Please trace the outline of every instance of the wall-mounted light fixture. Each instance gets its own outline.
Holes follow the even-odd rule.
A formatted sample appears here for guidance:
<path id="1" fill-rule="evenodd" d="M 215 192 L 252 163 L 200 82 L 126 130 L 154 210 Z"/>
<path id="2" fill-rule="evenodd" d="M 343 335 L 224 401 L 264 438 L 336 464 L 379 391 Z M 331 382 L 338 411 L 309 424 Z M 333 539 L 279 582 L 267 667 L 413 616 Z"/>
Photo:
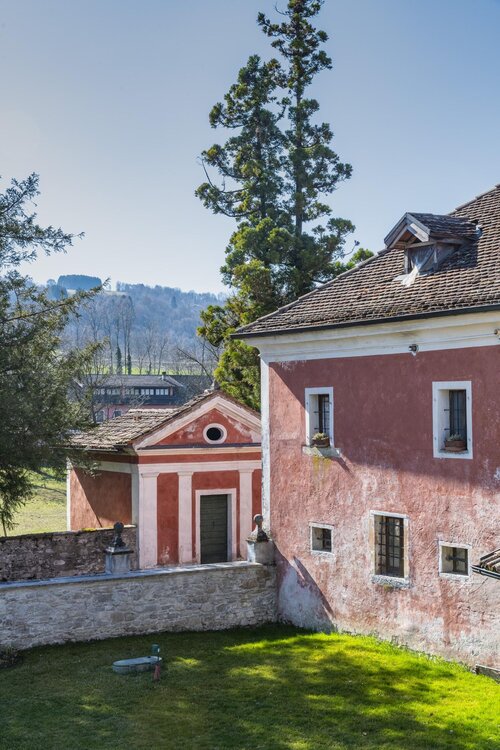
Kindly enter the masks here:
<path id="1" fill-rule="evenodd" d="M 410 344 L 408 348 L 412 355 L 415 356 L 419 350 L 419 348 L 418 344 Z"/>

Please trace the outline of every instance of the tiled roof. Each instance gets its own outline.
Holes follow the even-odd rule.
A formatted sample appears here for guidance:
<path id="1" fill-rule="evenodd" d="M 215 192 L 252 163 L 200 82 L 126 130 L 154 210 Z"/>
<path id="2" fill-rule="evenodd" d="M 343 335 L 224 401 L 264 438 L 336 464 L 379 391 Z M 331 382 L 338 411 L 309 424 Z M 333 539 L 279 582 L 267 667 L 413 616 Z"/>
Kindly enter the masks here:
<path id="1" fill-rule="evenodd" d="M 448 216 L 439 216 L 431 214 L 410 214 L 431 228 L 434 236 L 446 236 L 460 229 L 458 236 L 468 235 L 460 247 L 445 259 L 434 271 L 417 276 L 411 286 L 405 286 L 396 278 L 405 272 L 404 249 L 393 247 L 382 251 L 377 255 L 292 303 L 238 330 L 234 336 L 241 338 L 315 329 L 417 317 L 500 305 L 500 184 L 457 209 Z M 476 224 L 480 225 L 482 232 L 480 236 L 476 232 Z"/>
<path id="2" fill-rule="evenodd" d="M 177 409 L 131 409 L 123 416 L 114 418 L 100 424 L 91 430 L 74 435 L 71 441 L 71 447 L 91 451 L 118 452 L 129 446 L 136 440 L 174 421 L 206 401 L 220 396 L 244 409 L 255 416 L 259 416 L 256 412 L 237 401 L 223 391 L 214 390 L 198 395 Z"/>
<path id="3" fill-rule="evenodd" d="M 163 376 L 159 375 L 144 375 L 112 374 L 108 375 L 99 376 L 99 385 L 105 387 L 131 387 L 135 386 L 139 387 L 161 387 L 166 385 L 170 385 L 178 387 L 184 387 L 175 377 L 167 375 Z M 96 375 L 92 375 L 91 378 L 95 383 L 98 379 Z"/>

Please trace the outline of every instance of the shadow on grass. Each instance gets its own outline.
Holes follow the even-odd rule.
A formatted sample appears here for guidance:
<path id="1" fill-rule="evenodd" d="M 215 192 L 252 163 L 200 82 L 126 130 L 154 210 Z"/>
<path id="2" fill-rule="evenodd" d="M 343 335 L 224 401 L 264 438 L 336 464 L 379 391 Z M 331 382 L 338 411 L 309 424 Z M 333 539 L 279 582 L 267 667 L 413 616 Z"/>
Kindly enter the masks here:
<path id="1" fill-rule="evenodd" d="M 0 675 L 0 696 L 2 711 L 0 747 L 10 750 L 21 748 L 109 748 L 124 744 L 131 748 L 227 750 L 309 750 L 358 748 L 402 750 L 497 750 L 500 738 L 493 702 L 498 686 L 452 665 L 415 655 L 369 639 L 346 636 L 310 634 L 292 628 L 275 626 L 254 630 L 238 630 L 215 633 L 167 634 L 35 650 L 26 656 L 25 665 Z M 152 642 L 159 642 L 166 664 L 160 684 L 152 684 L 151 675 L 117 676 L 109 669 L 113 660 L 148 653 Z"/>

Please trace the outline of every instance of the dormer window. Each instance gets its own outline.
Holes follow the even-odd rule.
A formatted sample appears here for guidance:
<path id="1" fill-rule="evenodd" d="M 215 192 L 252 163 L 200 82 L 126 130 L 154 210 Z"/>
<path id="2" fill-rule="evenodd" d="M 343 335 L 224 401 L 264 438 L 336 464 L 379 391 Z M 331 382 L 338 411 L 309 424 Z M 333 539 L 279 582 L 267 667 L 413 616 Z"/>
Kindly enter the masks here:
<path id="1" fill-rule="evenodd" d="M 434 243 L 425 245 L 409 246 L 405 252 L 405 269 L 406 273 L 411 273 L 415 268 L 418 275 L 436 270 L 447 257 L 457 248 L 457 244 L 453 243 Z"/>

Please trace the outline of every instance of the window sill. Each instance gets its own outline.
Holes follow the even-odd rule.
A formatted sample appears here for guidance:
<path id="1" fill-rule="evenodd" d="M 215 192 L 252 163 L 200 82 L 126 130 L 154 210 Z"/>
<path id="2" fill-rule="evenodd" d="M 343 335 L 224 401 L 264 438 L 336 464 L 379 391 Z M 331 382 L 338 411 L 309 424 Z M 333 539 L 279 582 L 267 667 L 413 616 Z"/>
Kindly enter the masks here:
<path id="1" fill-rule="evenodd" d="M 444 579 L 451 580 L 457 580 L 462 582 L 467 581 L 471 579 L 470 573 L 454 573 L 440 572 L 439 577 Z"/>
<path id="2" fill-rule="evenodd" d="M 310 551 L 311 555 L 325 558 L 329 559 L 333 559 L 334 555 L 333 551 L 321 550 L 317 550 L 311 549 Z"/>
<path id="3" fill-rule="evenodd" d="M 435 452 L 434 455 L 435 458 L 444 459 L 473 459 L 472 451 L 468 450 L 458 452 L 448 451 L 441 449 Z"/>
<path id="4" fill-rule="evenodd" d="M 342 455 L 339 449 L 331 446 L 330 447 L 302 446 L 302 452 L 304 455 L 320 457 L 327 458 L 338 458 Z"/>
<path id="5" fill-rule="evenodd" d="M 371 579 L 373 583 L 381 585 L 387 588 L 401 589 L 410 587 L 410 582 L 409 578 L 403 578 L 380 575 L 381 574 L 374 574 Z"/>

